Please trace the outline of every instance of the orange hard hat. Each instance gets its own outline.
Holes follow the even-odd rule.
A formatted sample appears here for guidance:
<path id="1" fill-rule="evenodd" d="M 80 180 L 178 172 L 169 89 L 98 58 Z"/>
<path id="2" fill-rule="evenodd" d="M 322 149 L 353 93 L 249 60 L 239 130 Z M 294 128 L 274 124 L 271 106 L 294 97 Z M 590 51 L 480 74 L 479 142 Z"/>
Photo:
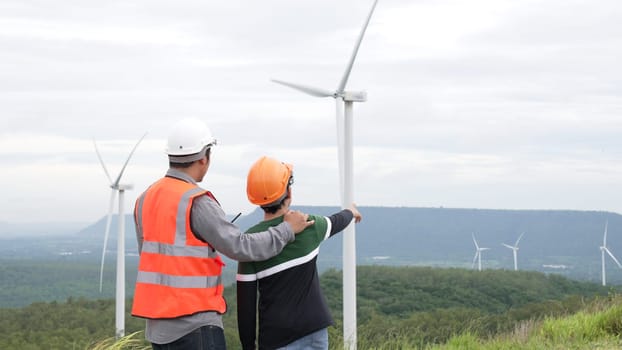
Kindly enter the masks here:
<path id="1" fill-rule="evenodd" d="M 279 161 L 273 158 L 262 156 L 250 168 L 247 178 L 247 196 L 250 202 L 256 205 L 263 206 L 267 206 L 278 203 L 286 197 L 288 185 L 293 184 L 293 166 Z"/>

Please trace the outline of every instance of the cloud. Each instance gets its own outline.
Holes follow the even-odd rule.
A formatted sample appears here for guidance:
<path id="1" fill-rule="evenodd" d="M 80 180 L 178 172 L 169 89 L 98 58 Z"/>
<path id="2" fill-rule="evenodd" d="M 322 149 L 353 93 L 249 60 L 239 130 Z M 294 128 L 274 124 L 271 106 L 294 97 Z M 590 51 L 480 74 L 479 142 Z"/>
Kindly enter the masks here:
<path id="1" fill-rule="evenodd" d="M 51 220 L 93 221 L 106 214 L 108 197 L 107 180 L 94 152 L 94 138 L 111 173 L 118 172 L 137 138 L 148 132 L 127 169 L 127 181 L 136 185 L 127 202 L 167 171 L 163 147 L 171 123 L 184 116 L 204 117 L 220 142 L 205 186 L 213 190 L 229 212 L 250 210 L 244 194 L 246 168 L 261 154 L 273 155 L 296 164 L 298 204 L 335 205 L 339 203 L 334 100 L 313 98 L 269 81 L 274 78 L 335 90 L 372 1 L 296 1 L 274 0 L 255 2 L 237 0 L 220 3 L 197 1 L 142 0 L 100 2 L 65 0 L 53 2 L 7 0 L 0 3 L 0 106 L 0 161 L 11 166 L 0 177 L 5 186 L 6 205 L 0 208 L 0 221 Z M 348 82 L 348 89 L 368 91 L 368 101 L 354 105 L 355 200 L 365 205 L 430 206 L 620 210 L 616 182 L 621 171 L 621 70 L 619 65 L 622 9 L 615 1 L 470 0 L 379 1 Z M 23 215 L 32 207 L 36 215 Z M 61 198 L 64 208 L 55 205 Z"/>

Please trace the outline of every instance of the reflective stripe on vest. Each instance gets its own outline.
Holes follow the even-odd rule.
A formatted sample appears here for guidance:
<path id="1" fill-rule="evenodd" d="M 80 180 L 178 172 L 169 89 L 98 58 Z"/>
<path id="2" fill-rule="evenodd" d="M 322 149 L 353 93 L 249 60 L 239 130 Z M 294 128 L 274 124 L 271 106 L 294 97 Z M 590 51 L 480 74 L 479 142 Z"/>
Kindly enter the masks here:
<path id="1" fill-rule="evenodd" d="M 190 227 L 190 213 L 193 200 L 198 196 L 207 195 L 215 200 L 211 194 L 195 185 L 173 178 L 165 177 L 153 185 L 137 200 L 134 213 L 137 227 L 142 229 L 144 239 L 140 256 L 132 315 L 147 318 L 173 318 L 205 311 L 215 311 L 221 313 L 226 312 L 226 303 L 222 296 L 223 290 L 221 275 L 224 264 L 216 251 L 206 243 L 196 238 Z"/>

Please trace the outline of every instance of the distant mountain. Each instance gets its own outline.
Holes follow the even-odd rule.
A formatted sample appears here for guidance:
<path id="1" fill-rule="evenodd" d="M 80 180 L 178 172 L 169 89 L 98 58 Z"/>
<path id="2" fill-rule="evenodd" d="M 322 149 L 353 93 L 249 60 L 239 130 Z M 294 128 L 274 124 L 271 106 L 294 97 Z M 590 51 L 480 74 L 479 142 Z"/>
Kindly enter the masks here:
<path id="1" fill-rule="evenodd" d="M 513 245 L 520 234 L 525 233 L 519 245 L 518 258 L 519 268 L 549 272 L 553 271 L 596 280 L 600 274 L 600 253 L 605 225 L 608 220 L 608 233 L 607 244 L 618 257 L 622 259 L 622 216 L 617 213 L 589 211 L 463 209 L 441 208 L 382 207 L 360 207 L 364 220 L 357 225 L 356 234 L 358 264 L 411 265 L 448 266 L 471 267 L 475 252 L 472 234 L 476 236 L 479 246 L 491 248 L 483 253 L 482 263 L 485 268 L 513 269 L 512 251 L 501 243 Z M 322 248 L 321 256 L 340 256 L 342 239 L 330 239 Z M 326 215 L 338 209 L 325 207 L 298 207 L 304 212 Z M 616 278 L 622 278 L 622 272 L 607 260 L 610 281 Z"/>
<path id="2" fill-rule="evenodd" d="M 51 236 L 68 235 L 74 233 L 86 225 L 84 222 L 56 222 L 34 223 L 11 223 L 3 221 L 0 221 L 0 239 L 5 238 L 17 238 L 27 236 Z"/>
<path id="3" fill-rule="evenodd" d="M 524 235 L 519 245 L 518 258 L 519 269 L 561 273 L 570 277 L 597 281 L 600 277 L 600 249 L 606 222 L 608 222 L 608 245 L 613 254 L 622 260 L 622 215 L 609 212 L 553 210 L 500 210 L 444 208 L 382 207 L 359 207 L 364 219 L 356 228 L 357 257 L 359 265 L 413 265 L 459 267 L 471 267 L 475 251 L 471 235 L 474 234 L 480 246 L 491 249 L 483 252 L 482 261 L 483 269 L 513 269 L 512 251 L 501 243 L 513 245 L 520 234 Z M 73 241 L 89 243 L 89 249 L 101 252 L 106 217 L 75 232 Z M 341 269 L 342 240 L 339 235 L 330 239 L 322 245 L 319 261 L 321 269 L 332 268 Z M 126 216 L 126 248 L 131 255 L 137 253 L 134 225 L 131 215 Z M 236 224 L 245 229 L 262 219 L 263 213 L 258 209 L 237 219 Z M 338 207 L 312 206 L 297 206 L 293 208 L 310 214 L 325 215 L 338 211 Z M 608 281 L 622 283 L 622 271 L 607 259 Z M 115 250 L 117 223 L 114 215 L 108 245 L 109 255 Z"/>

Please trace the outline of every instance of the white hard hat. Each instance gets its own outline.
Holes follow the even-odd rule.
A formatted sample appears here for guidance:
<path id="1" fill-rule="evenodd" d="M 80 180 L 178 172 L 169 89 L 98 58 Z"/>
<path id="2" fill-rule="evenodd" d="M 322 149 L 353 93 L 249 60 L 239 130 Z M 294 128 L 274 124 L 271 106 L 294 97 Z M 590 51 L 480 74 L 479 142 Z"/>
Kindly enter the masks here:
<path id="1" fill-rule="evenodd" d="M 216 140 L 212 135 L 211 131 L 203 121 L 195 118 L 186 118 L 177 122 L 172 128 L 169 134 L 166 152 L 170 158 L 178 158 L 177 161 L 193 161 L 198 159 L 183 159 L 185 156 L 199 154 L 206 148 L 216 144 Z"/>

